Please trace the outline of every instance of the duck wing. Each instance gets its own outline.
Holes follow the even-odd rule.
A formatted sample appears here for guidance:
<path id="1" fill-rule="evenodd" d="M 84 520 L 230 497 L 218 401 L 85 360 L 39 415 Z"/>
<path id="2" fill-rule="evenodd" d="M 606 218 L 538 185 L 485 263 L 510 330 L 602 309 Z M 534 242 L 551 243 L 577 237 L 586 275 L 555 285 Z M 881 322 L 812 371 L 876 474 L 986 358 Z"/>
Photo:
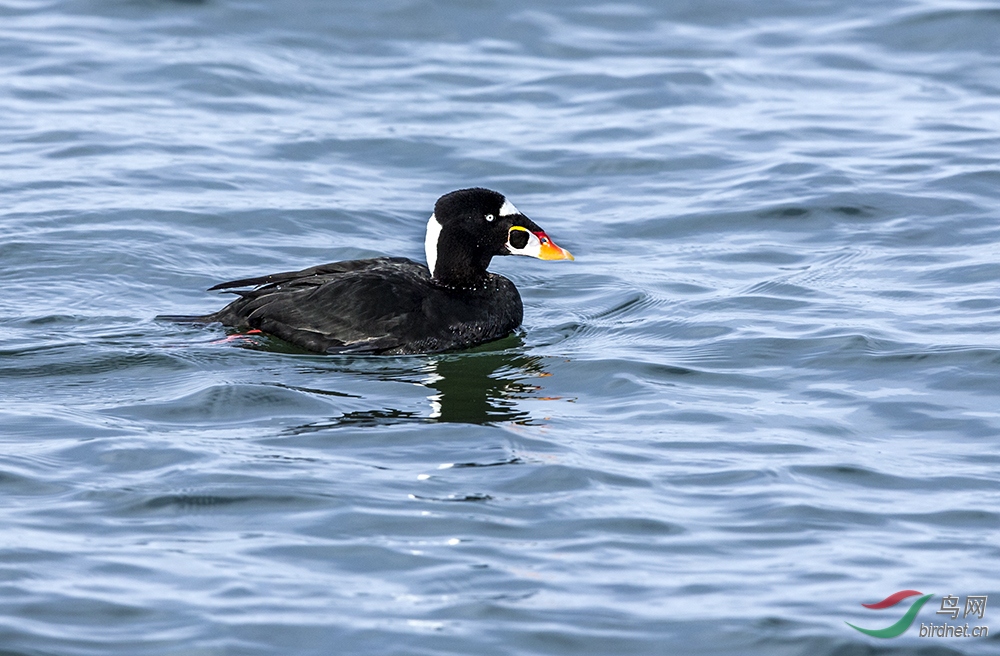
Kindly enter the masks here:
<path id="1" fill-rule="evenodd" d="M 321 265 L 309 269 L 223 283 L 218 289 L 254 285 L 259 285 L 256 289 L 236 292 L 242 297 L 206 319 L 242 329 L 257 329 L 312 351 L 331 353 L 371 353 L 395 350 L 408 352 L 408 345 L 429 337 L 428 315 L 436 297 L 442 293 L 431 281 L 427 268 L 406 258 L 379 258 Z"/>
<path id="2" fill-rule="evenodd" d="M 415 266 L 419 268 L 423 266 L 406 258 L 398 257 L 386 257 L 369 259 L 344 261 L 319 265 L 298 271 L 284 272 L 249 278 L 241 279 L 220 283 L 210 287 L 207 291 L 227 290 L 243 287 L 257 287 L 309 278 L 326 274 L 332 274 L 345 273 L 353 271 L 377 269 L 387 266 Z"/>

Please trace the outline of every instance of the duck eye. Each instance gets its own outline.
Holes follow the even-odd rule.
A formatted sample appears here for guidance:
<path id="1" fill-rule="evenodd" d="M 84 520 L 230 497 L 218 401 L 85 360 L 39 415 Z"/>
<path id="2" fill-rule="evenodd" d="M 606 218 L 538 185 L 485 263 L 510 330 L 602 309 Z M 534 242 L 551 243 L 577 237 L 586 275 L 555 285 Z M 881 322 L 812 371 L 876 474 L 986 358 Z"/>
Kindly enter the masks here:
<path id="1" fill-rule="evenodd" d="M 529 233 L 524 230 L 516 230 L 512 229 L 509 233 L 508 242 L 511 247 L 519 250 L 523 249 L 527 246 L 529 239 Z"/>
<path id="2" fill-rule="evenodd" d="M 492 222 L 494 219 L 495 218 L 493 214 L 487 214 L 485 217 L 486 221 L 488 222 Z"/>

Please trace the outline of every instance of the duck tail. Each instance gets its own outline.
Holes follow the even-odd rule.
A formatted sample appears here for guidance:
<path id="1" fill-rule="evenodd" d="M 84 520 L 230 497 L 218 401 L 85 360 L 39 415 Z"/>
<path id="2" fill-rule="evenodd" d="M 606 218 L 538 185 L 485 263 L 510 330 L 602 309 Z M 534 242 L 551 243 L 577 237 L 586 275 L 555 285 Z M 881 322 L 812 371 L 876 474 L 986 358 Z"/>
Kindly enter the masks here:
<path id="1" fill-rule="evenodd" d="M 154 319 L 158 321 L 167 321 L 179 323 L 193 323 L 204 324 L 211 323 L 216 320 L 213 315 L 205 315 L 201 316 L 193 315 L 157 315 Z"/>

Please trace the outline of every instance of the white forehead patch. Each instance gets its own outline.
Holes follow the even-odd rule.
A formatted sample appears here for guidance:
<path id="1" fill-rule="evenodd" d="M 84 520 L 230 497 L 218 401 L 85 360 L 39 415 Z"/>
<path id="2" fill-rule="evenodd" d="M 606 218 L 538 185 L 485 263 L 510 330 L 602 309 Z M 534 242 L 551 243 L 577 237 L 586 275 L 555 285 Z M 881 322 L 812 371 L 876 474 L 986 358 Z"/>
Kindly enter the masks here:
<path id="1" fill-rule="evenodd" d="M 499 211 L 499 216 L 503 217 L 506 216 L 518 214 L 521 214 L 519 210 L 508 200 L 505 198 L 504 202 L 502 206 Z"/>
<path id="2" fill-rule="evenodd" d="M 434 214 L 432 214 L 428 221 L 426 230 L 424 248 L 425 246 L 425 254 L 427 265 L 433 278 L 438 252 L 438 243 L 442 227 Z"/>

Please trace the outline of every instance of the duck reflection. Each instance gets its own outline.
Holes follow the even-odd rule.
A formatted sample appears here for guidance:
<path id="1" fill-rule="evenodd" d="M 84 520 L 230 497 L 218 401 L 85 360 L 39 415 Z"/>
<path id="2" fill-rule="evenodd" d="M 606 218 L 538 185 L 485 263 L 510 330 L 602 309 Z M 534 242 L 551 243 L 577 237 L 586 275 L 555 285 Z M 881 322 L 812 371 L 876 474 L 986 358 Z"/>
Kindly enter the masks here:
<path id="1" fill-rule="evenodd" d="M 433 370 L 422 384 L 437 392 L 428 397 L 431 407 L 430 418 L 436 421 L 481 424 L 501 422 L 523 422 L 529 419 L 529 413 L 520 408 L 518 402 L 540 388 L 523 379 L 544 376 L 541 357 L 505 352 L 492 352 L 440 357 L 428 364 Z"/>
<path id="2" fill-rule="evenodd" d="M 530 380 L 550 375 L 543 368 L 543 358 L 525 354 L 516 349 L 489 350 L 489 345 L 466 352 L 405 359 L 406 367 L 400 367 L 400 361 L 369 358 L 354 362 L 346 369 L 338 367 L 339 372 L 354 375 L 370 375 L 388 382 L 410 382 L 426 388 L 428 408 L 421 410 L 407 410 L 390 408 L 350 411 L 328 421 L 317 422 L 291 429 L 292 433 L 312 432 L 342 426 L 380 426 L 408 422 L 447 422 L 477 424 L 489 424 L 509 422 L 528 423 L 531 416 L 519 403 L 541 388 Z M 492 347 L 521 345 L 518 338 L 509 338 Z M 353 395 L 309 389 L 308 391 L 357 398 Z"/>

